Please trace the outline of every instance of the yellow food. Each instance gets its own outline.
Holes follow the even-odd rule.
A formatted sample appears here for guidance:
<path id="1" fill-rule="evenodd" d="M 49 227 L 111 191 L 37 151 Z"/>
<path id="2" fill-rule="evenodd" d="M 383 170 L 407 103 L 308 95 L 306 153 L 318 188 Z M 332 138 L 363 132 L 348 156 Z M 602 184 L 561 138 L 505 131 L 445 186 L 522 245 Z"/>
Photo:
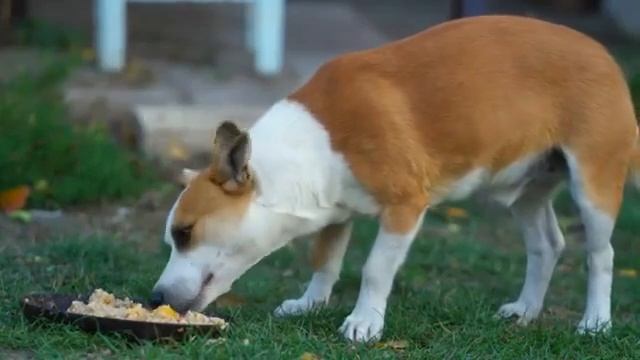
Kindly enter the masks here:
<path id="1" fill-rule="evenodd" d="M 103 317 L 124 319 L 149 322 L 164 323 L 172 323 L 198 325 L 215 325 L 222 329 L 226 328 L 227 324 L 224 320 L 216 317 L 210 317 L 197 312 L 189 311 L 185 314 L 181 315 L 168 305 L 163 305 L 153 310 L 149 310 L 145 308 L 140 304 L 133 301 L 128 298 L 122 299 L 118 299 L 113 295 L 101 289 L 96 289 L 90 296 L 88 303 L 80 301 L 73 301 L 67 312 L 76 314 Z"/>
<path id="2" fill-rule="evenodd" d="M 152 313 L 155 315 L 169 319 L 178 319 L 180 318 L 180 314 L 179 314 L 173 309 L 168 305 L 162 305 L 153 310 Z"/>

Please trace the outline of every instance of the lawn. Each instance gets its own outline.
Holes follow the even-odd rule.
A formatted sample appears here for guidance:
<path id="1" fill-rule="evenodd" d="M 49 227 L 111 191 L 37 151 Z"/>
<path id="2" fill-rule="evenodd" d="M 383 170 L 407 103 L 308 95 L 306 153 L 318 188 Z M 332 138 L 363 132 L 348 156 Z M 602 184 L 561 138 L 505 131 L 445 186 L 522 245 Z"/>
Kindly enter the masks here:
<path id="1" fill-rule="evenodd" d="M 167 259 L 168 251 L 158 238 L 156 252 L 146 253 L 134 250 L 136 243 L 129 239 L 69 238 L 53 240 L 36 247 L 0 256 L 0 354 L 32 355 L 38 358 L 83 358 L 88 355 L 99 358 L 235 358 L 296 359 L 309 352 L 326 359 L 341 358 L 510 358 L 629 359 L 640 357 L 640 281 L 629 269 L 640 271 L 640 245 L 638 241 L 640 196 L 630 192 L 614 240 L 617 251 L 613 298 L 614 329 L 610 336 L 582 337 L 574 334 L 574 327 L 580 318 L 584 302 L 586 279 L 579 236 L 567 234 L 568 247 L 556 271 L 541 320 L 524 329 L 508 321 L 495 320 L 491 317 L 500 304 L 517 296 L 523 275 L 525 258 L 522 243 L 502 212 L 469 206 L 470 218 L 451 220 L 434 211 L 429 216 L 407 262 L 399 274 L 390 302 L 384 338 L 380 344 L 354 346 L 344 341 L 336 330 L 355 302 L 360 270 L 377 228 L 375 221 L 363 219 L 358 222 L 341 281 L 336 286 L 331 307 L 311 315 L 285 319 L 274 318 L 270 313 L 284 299 L 300 295 L 310 274 L 299 249 L 284 248 L 261 262 L 235 284 L 233 293 L 245 301 L 241 305 L 216 309 L 217 313 L 234 318 L 228 332 L 220 341 L 196 335 L 181 343 L 152 343 L 134 344 L 116 336 L 90 335 L 69 326 L 45 323 L 33 325 L 25 322 L 17 305 L 21 295 L 34 291 L 88 291 L 97 286 L 123 295 L 146 296 Z M 561 197 L 562 222 L 568 224 L 574 215 Z"/>

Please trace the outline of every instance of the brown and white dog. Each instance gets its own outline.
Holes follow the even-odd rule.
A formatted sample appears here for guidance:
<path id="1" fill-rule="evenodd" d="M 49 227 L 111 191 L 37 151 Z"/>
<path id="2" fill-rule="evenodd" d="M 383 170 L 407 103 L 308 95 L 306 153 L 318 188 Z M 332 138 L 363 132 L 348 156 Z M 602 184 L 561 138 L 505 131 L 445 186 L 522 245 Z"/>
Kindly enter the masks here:
<path id="1" fill-rule="evenodd" d="M 230 288 L 233 282 L 260 259 L 296 238 L 315 235 L 313 264 L 315 273 L 301 298 L 285 301 L 274 311 L 277 316 L 300 314 L 327 303 L 339 273 L 350 236 L 352 216 L 359 214 L 378 216 L 381 226 L 363 270 L 360 293 L 355 307 L 340 329 L 346 338 L 359 342 L 381 337 L 387 301 L 394 279 L 429 208 L 448 199 L 462 199 L 479 189 L 509 208 L 522 229 L 527 251 L 526 277 L 518 300 L 501 306 L 497 314 L 506 317 L 517 316 L 524 325 L 539 315 L 552 273 L 565 244 L 552 207 L 553 192 L 566 178 L 585 225 L 588 278 L 586 309 L 577 329 L 582 333 L 610 329 L 610 300 L 614 251 L 609 243 L 629 170 L 639 166 L 638 128 L 628 88 L 621 70 L 602 45 L 569 28 L 537 20 L 511 16 L 484 16 L 447 22 L 410 37 L 370 50 L 349 53 L 327 63 L 302 87 L 271 107 L 247 133 L 226 122 L 216 132 L 211 166 L 201 171 L 184 170 L 184 189 L 168 215 L 165 240 L 172 248 L 171 258 L 154 288 L 153 302 L 170 304 L 179 310 L 202 309 Z"/>

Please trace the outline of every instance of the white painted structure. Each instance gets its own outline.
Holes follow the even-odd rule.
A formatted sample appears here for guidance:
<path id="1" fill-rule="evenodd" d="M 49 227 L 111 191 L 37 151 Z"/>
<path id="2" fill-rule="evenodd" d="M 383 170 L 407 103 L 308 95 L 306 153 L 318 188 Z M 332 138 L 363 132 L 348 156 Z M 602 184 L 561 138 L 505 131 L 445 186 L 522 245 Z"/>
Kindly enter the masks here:
<path id="1" fill-rule="evenodd" d="M 127 3 L 176 3 L 180 2 L 201 3 L 238 3 L 245 4 L 247 25 L 245 41 L 248 49 L 254 53 L 254 67 L 259 74 L 269 76 L 278 74 L 282 70 L 284 48 L 285 0 L 95 0 L 95 6 L 97 58 L 101 69 L 110 72 L 120 71 L 125 66 L 126 52 L 126 38 L 127 28 L 126 23 Z"/>

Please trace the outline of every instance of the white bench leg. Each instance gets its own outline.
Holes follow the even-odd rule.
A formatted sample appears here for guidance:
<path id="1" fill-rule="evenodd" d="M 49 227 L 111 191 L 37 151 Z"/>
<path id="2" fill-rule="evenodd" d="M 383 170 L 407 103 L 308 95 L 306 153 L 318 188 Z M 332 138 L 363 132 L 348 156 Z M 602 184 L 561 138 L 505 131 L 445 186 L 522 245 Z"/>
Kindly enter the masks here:
<path id="1" fill-rule="evenodd" d="M 126 52 L 126 0 L 95 0 L 95 18 L 97 30 L 96 35 L 97 56 L 100 68 L 105 71 L 112 72 L 120 71 L 124 67 Z"/>
<path id="2" fill-rule="evenodd" d="M 282 69 L 284 46 L 284 22 L 285 0 L 255 0 L 253 5 L 254 17 L 253 15 L 254 22 L 253 29 L 255 45 L 255 66 L 256 70 L 259 74 L 269 76 L 278 74 Z"/>

